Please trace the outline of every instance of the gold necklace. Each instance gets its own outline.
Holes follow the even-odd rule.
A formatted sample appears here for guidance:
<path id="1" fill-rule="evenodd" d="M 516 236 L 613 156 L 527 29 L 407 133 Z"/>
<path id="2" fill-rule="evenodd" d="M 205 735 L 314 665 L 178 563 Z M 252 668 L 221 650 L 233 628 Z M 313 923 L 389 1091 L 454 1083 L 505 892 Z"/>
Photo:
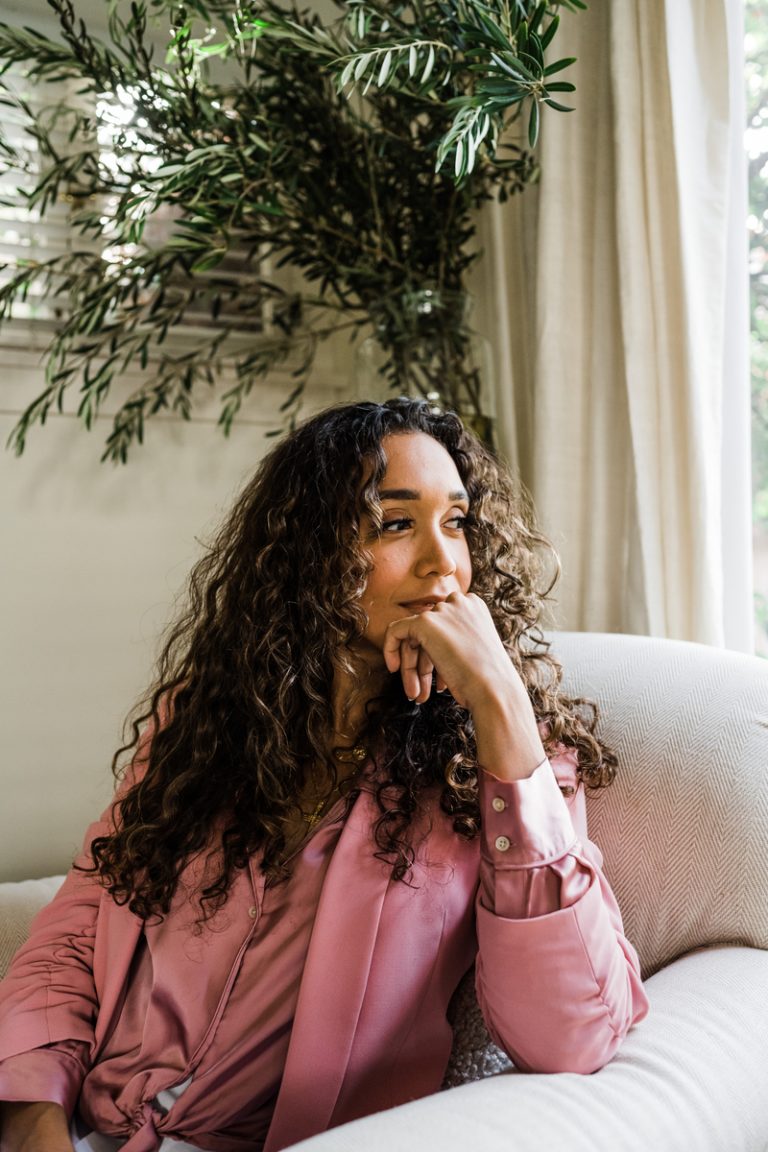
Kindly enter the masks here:
<path id="1" fill-rule="evenodd" d="M 367 758 L 368 754 L 366 749 L 361 745 L 357 745 L 350 749 L 343 749 L 334 751 L 334 758 L 343 763 L 353 763 L 357 766 L 354 771 L 337 784 L 329 795 L 321 799 L 315 808 L 309 813 L 301 812 L 302 819 L 308 829 L 312 829 L 318 822 L 327 806 L 331 804 L 342 785 L 347 781 L 353 781 L 357 775 L 362 764 Z"/>
<path id="2" fill-rule="evenodd" d="M 345 763 L 351 762 L 360 765 L 367 759 L 368 753 L 366 748 L 362 745 L 357 744 L 352 748 L 343 748 L 335 749 L 333 753 L 334 758 L 340 762 Z"/>
<path id="3" fill-rule="evenodd" d="M 311 813 L 306 813 L 302 810 L 301 814 L 304 822 L 308 829 L 313 828 L 320 818 L 328 798 L 321 801 Z"/>

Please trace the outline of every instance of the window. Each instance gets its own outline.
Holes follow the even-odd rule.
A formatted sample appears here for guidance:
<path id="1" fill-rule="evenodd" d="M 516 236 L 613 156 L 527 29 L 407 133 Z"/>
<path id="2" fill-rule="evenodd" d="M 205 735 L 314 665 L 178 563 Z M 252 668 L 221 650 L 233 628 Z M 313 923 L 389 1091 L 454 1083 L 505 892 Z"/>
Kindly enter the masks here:
<path id="1" fill-rule="evenodd" d="M 76 195 L 60 195 L 42 208 L 28 205 L 27 197 L 47 165 L 23 113 L 9 101 L 4 108 L 4 135 L 17 154 L 23 168 L 14 160 L 0 164 L 0 265 L 7 266 L 0 273 L 0 285 L 10 280 L 14 271 L 27 262 L 42 263 L 74 249 L 99 253 L 107 276 L 119 276 L 121 266 L 139 251 L 135 245 L 113 243 L 113 209 L 117 196 L 106 191 L 97 204 L 81 202 Z M 101 93 L 94 103 L 93 127 L 95 148 L 91 151 L 105 187 L 121 188 L 158 167 L 162 161 L 131 128 L 138 114 L 132 91 L 118 86 L 117 91 Z M 5 85 L 45 124 L 61 156 L 84 148 L 89 141 L 68 139 L 73 118 L 62 112 L 60 103 L 65 96 L 71 107 L 83 107 L 83 99 L 64 91 L 62 84 L 30 83 L 20 71 L 14 70 L 4 76 Z M 14 302 L 12 315 L 17 324 L 5 324 L 0 334 L 3 344 L 27 343 L 31 329 L 36 347 L 43 347 L 61 315 L 64 299 L 52 299 L 47 281 L 32 281 L 27 299 Z M 239 333 L 263 332 L 269 328 L 269 303 L 262 302 L 246 311 L 224 302 L 218 319 L 212 319 L 209 307 L 194 302 L 185 309 L 183 322 L 170 333 L 169 347 L 182 346 L 191 336 L 234 323 Z M 233 250 L 216 268 L 217 276 L 233 286 L 253 278 L 253 268 L 244 254 Z M 173 228 L 173 212 L 168 209 L 156 210 L 145 227 L 144 242 L 154 248 L 165 244 Z M 84 236 L 77 225 L 78 211 L 99 209 L 101 234 Z M 272 272 L 269 262 L 262 257 L 258 269 L 263 276 Z M 122 149 L 116 150 L 113 138 L 120 133 Z"/>

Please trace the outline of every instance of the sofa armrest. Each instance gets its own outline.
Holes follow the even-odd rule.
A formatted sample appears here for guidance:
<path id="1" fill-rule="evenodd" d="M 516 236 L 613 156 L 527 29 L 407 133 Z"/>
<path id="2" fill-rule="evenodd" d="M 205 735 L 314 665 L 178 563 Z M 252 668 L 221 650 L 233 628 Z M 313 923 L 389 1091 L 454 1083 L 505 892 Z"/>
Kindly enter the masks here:
<path id="1" fill-rule="evenodd" d="M 630 1032 L 615 1060 L 593 1075 L 506 1073 L 478 1081 L 345 1124 L 292 1146 L 292 1152 L 420 1152 L 426 1149 L 454 1152 L 481 1149 L 486 1152 L 658 1152 L 765 1152 L 768 1142 L 768 1000 L 763 993 L 768 976 L 768 953 L 754 949 L 722 947 L 685 956 L 650 979 L 646 986 L 652 1006 L 648 1018 Z"/>

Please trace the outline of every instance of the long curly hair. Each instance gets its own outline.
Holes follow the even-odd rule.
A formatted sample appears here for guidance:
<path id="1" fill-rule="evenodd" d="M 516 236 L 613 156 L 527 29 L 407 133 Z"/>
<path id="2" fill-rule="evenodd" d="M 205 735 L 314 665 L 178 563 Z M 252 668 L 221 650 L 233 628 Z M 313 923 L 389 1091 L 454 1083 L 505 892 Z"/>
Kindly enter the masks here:
<path id="1" fill-rule="evenodd" d="M 535 529 L 528 501 L 499 462 L 453 414 L 437 411 L 425 402 L 401 398 L 380 404 L 366 402 L 330 408 L 300 425 L 265 457 L 190 577 L 186 605 L 163 645 L 154 683 L 129 720 L 130 737 L 114 756 L 113 771 L 123 781 L 113 808 L 113 831 L 91 843 L 92 867 L 114 899 L 142 918 L 166 915 L 184 865 L 200 854 L 207 860 L 206 882 L 199 896 L 204 916 L 224 903 L 235 874 L 257 855 L 262 869 L 275 880 L 285 873 L 286 828 L 310 774 L 331 796 L 338 783 L 336 756 L 328 748 L 335 667 L 361 672 L 354 648 L 368 623 L 361 602 L 371 564 L 362 541 L 361 517 L 382 521 L 375 493 L 387 467 L 382 442 L 388 435 L 419 432 L 435 438 L 452 457 L 471 501 L 466 530 L 472 565 L 472 590 L 485 600 L 502 641 L 526 687 L 550 752 L 561 745 L 577 750 L 580 776 L 592 788 L 612 781 L 616 759 L 595 737 L 595 706 L 560 691 L 561 671 L 540 631 L 541 612 L 559 571 L 552 545 Z M 410 704 L 395 674 L 369 712 L 357 740 L 376 752 L 375 794 L 380 813 L 372 829 L 372 852 L 391 862 L 394 878 L 408 880 L 414 855 L 408 832 L 426 788 L 438 788 L 441 806 L 459 836 L 473 838 L 481 825 L 472 716 L 448 695 L 433 692 L 425 705 Z"/>

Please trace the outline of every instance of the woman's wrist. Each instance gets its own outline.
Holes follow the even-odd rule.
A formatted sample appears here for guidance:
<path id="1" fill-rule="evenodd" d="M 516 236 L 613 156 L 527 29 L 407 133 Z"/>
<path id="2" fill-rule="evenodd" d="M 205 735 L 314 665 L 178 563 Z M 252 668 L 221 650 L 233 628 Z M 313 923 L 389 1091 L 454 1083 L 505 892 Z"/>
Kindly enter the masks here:
<path id="1" fill-rule="evenodd" d="M 535 715 L 527 697 L 520 700 L 516 694 L 500 696 L 490 692 L 486 699 L 472 711 L 475 733 L 478 764 L 500 780 L 512 781 L 529 777 L 546 757 Z"/>
<path id="2" fill-rule="evenodd" d="M 6 1102 L 0 1105 L 0 1152 L 74 1152 L 69 1133 L 69 1125 L 65 1111 L 60 1105 L 49 1102 L 10 1103 Z"/>

